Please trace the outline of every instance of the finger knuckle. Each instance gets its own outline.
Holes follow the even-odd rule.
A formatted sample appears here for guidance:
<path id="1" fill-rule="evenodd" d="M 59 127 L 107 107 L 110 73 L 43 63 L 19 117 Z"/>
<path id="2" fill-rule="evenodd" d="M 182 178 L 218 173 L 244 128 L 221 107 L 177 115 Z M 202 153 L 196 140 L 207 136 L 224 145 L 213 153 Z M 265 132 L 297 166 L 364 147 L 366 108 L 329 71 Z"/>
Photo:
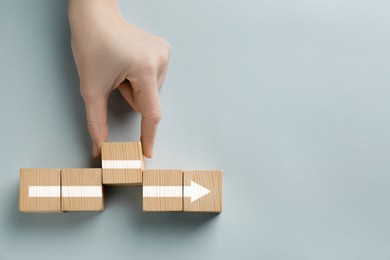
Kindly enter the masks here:
<path id="1" fill-rule="evenodd" d="M 162 117 L 162 113 L 159 109 L 158 111 L 151 112 L 146 118 L 152 122 L 152 123 L 157 124 L 161 121 Z"/>
<path id="2" fill-rule="evenodd" d="M 145 75 L 152 75 L 154 74 L 156 70 L 156 66 L 153 60 L 154 59 L 148 58 L 146 58 L 143 63 L 143 71 Z"/>
<path id="3" fill-rule="evenodd" d="M 85 96 L 87 91 L 87 88 L 84 84 L 80 84 L 80 93 L 83 98 Z"/>
<path id="4" fill-rule="evenodd" d="M 87 85 L 81 85 L 80 88 L 80 93 L 84 100 L 89 100 L 93 98 L 94 98 L 95 94 L 95 90 L 94 92 L 93 89 L 92 89 Z"/>
<path id="5" fill-rule="evenodd" d="M 105 139 L 108 135 L 108 128 L 106 124 L 102 125 L 90 120 L 88 120 L 87 123 L 87 128 L 92 140 L 97 140 L 101 138 Z"/>
<path id="6" fill-rule="evenodd" d="M 165 40 L 163 40 L 162 48 L 160 56 L 161 61 L 163 64 L 167 64 L 169 60 L 169 58 L 171 51 L 171 45 Z"/>
<path id="7" fill-rule="evenodd" d="M 162 66 L 166 66 L 168 64 L 169 60 L 169 53 L 165 52 L 161 52 L 159 58 L 160 63 Z"/>

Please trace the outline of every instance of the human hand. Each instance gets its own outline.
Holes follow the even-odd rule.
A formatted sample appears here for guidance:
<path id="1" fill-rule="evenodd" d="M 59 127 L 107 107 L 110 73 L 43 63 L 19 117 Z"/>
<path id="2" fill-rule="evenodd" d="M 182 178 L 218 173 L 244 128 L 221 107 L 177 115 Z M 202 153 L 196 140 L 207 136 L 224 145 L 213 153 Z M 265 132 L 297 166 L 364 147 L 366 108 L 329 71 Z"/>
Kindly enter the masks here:
<path id="1" fill-rule="evenodd" d="M 113 90 L 118 88 L 120 92 L 134 110 L 141 113 L 142 117 L 141 124 L 141 139 L 144 156 L 151 158 L 153 154 L 153 148 L 158 124 L 161 118 L 161 111 L 158 91 L 162 84 L 166 73 L 170 51 L 170 44 L 163 39 L 142 30 L 124 20 L 121 15 L 116 0 L 69 0 L 69 18 L 72 38 L 71 43 L 74 57 L 80 80 L 80 91 L 85 103 L 87 118 L 88 130 L 92 140 L 92 152 L 94 157 L 99 156 L 102 143 L 107 140 L 108 135 L 107 118 L 107 98 Z"/>

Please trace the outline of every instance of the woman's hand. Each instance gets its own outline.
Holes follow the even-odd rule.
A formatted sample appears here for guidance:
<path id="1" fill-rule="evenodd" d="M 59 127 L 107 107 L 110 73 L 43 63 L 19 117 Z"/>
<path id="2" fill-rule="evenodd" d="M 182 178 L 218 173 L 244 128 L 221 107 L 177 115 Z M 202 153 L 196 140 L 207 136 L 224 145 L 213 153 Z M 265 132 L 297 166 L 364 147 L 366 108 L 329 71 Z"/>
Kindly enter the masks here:
<path id="1" fill-rule="evenodd" d="M 87 118 L 88 130 L 92 140 L 92 150 L 94 158 L 99 156 L 102 143 L 107 140 L 108 135 L 107 120 L 107 99 L 111 92 L 117 88 L 133 109 L 141 113 L 142 117 L 141 126 L 141 139 L 144 155 L 150 158 L 153 154 L 153 147 L 158 124 L 161 118 L 161 113 L 158 90 L 162 85 L 167 68 L 170 51 L 170 46 L 168 42 L 161 38 L 146 32 L 125 21 L 121 15 L 116 0 L 69 0 L 69 19 L 72 37 L 71 44 L 80 80 L 80 90 L 85 103 Z"/>

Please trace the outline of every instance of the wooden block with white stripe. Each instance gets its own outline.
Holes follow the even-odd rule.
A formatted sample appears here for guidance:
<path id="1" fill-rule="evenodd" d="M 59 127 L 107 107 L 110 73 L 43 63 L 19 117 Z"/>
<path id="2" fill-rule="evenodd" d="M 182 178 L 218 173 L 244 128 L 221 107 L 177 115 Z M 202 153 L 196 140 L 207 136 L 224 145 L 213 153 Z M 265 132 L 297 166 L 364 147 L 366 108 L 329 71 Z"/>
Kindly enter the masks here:
<path id="1" fill-rule="evenodd" d="M 143 170 L 143 211 L 183 211 L 183 186 L 183 175 L 181 170 L 154 170 Z"/>
<path id="2" fill-rule="evenodd" d="M 109 184 L 116 185 L 120 184 L 131 185 L 138 185 L 142 184 L 142 171 L 144 167 L 142 148 L 141 142 L 107 142 L 102 145 L 101 157 L 102 155 L 103 180 L 103 184 Z"/>
<path id="3" fill-rule="evenodd" d="M 20 169 L 20 180 L 19 203 L 19 210 L 22 212 L 40 213 L 55 212 L 61 212 L 60 187 L 60 169 Z"/>
<path id="4" fill-rule="evenodd" d="M 102 169 L 86 168 L 75 168 L 71 169 L 61 169 L 61 205 L 63 211 L 104 211 L 104 205 L 102 181 Z"/>
<path id="5" fill-rule="evenodd" d="M 184 201 L 184 211 L 191 212 L 215 212 L 217 213 L 222 211 L 222 170 L 193 170 L 191 171 L 183 171 L 184 187 L 183 191 Z"/>

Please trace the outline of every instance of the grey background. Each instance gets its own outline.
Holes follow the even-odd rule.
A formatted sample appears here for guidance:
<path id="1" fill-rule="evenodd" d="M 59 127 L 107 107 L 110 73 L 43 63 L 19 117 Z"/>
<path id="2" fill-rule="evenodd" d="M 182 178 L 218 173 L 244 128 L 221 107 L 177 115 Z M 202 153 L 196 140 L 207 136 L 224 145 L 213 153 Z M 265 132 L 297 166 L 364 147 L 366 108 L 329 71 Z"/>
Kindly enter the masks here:
<path id="1" fill-rule="evenodd" d="M 89 139 L 86 128 L 84 106 L 79 94 L 77 73 L 70 48 L 66 1 L 40 0 L 1 0 L 0 5 L 0 136 L 1 140 L 0 223 L 0 259 L 227 259 L 390 259 L 390 119 L 390 48 L 390 2 L 386 0 L 316 0 L 178 1 L 121 1 L 123 16 L 133 23 L 168 40 L 172 46 L 170 67 L 161 95 L 164 116 L 159 129 L 154 159 L 146 161 L 149 168 L 224 169 L 224 211 L 221 215 L 164 213 L 158 214 L 142 213 L 141 187 L 114 187 L 107 189 L 105 213 L 68 213 L 57 215 L 34 215 L 18 213 L 18 171 L 20 167 L 100 167 L 99 160 L 91 160 Z M 139 140 L 139 118 L 116 92 L 110 98 L 109 113 L 110 141 Z"/>

